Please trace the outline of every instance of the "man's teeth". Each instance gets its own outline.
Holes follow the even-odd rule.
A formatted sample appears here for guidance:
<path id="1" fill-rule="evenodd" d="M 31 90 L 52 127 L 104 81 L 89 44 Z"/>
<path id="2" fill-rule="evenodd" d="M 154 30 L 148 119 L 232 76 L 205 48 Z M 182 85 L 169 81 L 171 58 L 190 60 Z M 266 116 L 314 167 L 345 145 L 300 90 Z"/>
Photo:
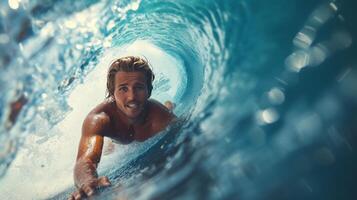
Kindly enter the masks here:
<path id="1" fill-rule="evenodd" d="M 131 103 L 126 105 L 130 108 L 137 108 L 138 106 L 139 105 L 135 103 Z"/>

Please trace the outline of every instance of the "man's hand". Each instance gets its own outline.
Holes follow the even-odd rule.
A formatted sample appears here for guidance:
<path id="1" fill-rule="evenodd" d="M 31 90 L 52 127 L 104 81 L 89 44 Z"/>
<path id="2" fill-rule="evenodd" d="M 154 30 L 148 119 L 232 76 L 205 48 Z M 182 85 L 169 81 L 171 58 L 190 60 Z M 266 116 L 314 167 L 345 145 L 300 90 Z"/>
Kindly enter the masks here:
<path id="1" fill-rule="evenodd" d="M 166 101 L 164 104 L 165 107 L 171 112 L 173 112 L 173 108 L 174 109 L 176 105 L 170 101 Z"/>
<path id="2" fill-rule="evenodd" d="M 96 179 L 96 178 L 91 179 L 87 181 L 80 186 L 78 186 L 76 191 L 72 193 L 68 200 L 79 200 L 83 198 L 92 196 L 98 188 L 110 186 L 111 184 L 109 180 L 106 176 L 103 176 Z"/>

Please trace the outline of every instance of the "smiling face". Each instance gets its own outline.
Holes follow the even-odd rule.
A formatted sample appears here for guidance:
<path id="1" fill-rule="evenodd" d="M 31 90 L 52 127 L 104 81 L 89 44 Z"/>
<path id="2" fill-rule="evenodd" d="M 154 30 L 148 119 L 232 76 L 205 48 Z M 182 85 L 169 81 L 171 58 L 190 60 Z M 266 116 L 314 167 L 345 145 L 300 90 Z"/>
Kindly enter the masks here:
<path id="1" fill-rule="evenodd" d="M 130 121 L 134 121 L 139 118 L 144 109 L 149 96 L 146 77 L 143 72 L 128 72 L 120 71 L 115 74 L 114 87 L 114 98 L 117 106 L 125 115 Z"/>

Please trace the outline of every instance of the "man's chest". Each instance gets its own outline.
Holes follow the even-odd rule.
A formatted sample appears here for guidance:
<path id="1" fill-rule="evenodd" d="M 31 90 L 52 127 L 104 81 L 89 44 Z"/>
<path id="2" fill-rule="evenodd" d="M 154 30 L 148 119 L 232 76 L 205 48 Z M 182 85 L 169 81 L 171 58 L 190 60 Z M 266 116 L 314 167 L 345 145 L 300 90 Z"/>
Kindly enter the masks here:
<path id="1" fill-rule="evenodd" d="M 153 136 L 157 131 L 153 123 L 148 122 L 140 125 L 126 125 L 122 123 L 120 124 L 115 124 L 111 129 L 109 132 L 108 137 L 118 141 L 118 142 L 126 144 L 135 141 L 143 141 Z"/>

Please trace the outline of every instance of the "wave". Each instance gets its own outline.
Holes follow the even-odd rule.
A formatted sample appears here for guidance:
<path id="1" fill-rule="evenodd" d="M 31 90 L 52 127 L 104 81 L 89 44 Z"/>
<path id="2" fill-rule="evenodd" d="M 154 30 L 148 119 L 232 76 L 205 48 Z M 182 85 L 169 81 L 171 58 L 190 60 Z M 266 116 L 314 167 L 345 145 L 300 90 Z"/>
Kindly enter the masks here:
<path id="1" fill-rule="evenodd" d="M 126 0 L 120 1 L 47 2 L 40 1 L 22 2 L 16 11 L 7 6 L 1 19 L 0 47 L 10 50 L 1 52 L 1 103 L 0 169 L 3 194 L 10 194 L 12 184 L 20 179 L 24 179 L 19 187 L 24 192 L 32 182 L 33 189 L 43 187 L 54 178 L 63 182 L 47 186 L 46 191 L 26 191 L 29 198 L 46 198 L 63 199 L 72 189 L 71 172 L 78 140 L 81 121 L 92 105 L 104 98 L 104 81 L 106 69 L 111 60 L 122 55 L 133 54 L 146 56 L 153 66 L 156 77 L 154 84 L 153 98 L 174 101 L 177 105 L 175 111 L 184 120 L 148 142 L 121 147 L 123 153 L 107 159 L 101 173 L 108 174 L 115 186 L 98 193 L 98 198 L 114 199 L 123 196 L 136 199 L 170 199 L 181 198 L 204 199 L 328 199 L 333 197 L 350 198 L 356 193 L 351 189 L 354 181 L 349 179 L 357 163 L 353 151 L 356 139 L 353 133 L 356 129 L 353 120 L 356 114 L 349 111 L 356 107 L 356 92 L 353 86 L 357 80 L 355 66 L 355 40 L 354 15 L 350 8 L 356 4 L 351 1 L 289 1 L 277 0 L 262 2 L 225 0 L 191 1 Z M 321 192 L 333 185 L 346 183 L 348 187 L 337 186 L 335 191 Z M 56 174 L 41 181 L 34 177 L 44 172 L 49 175 Z M 341 166 L 346 166 L 346 174 L 342 174 Z M 15 23 L 20 25 L 12 28 Z"/>

